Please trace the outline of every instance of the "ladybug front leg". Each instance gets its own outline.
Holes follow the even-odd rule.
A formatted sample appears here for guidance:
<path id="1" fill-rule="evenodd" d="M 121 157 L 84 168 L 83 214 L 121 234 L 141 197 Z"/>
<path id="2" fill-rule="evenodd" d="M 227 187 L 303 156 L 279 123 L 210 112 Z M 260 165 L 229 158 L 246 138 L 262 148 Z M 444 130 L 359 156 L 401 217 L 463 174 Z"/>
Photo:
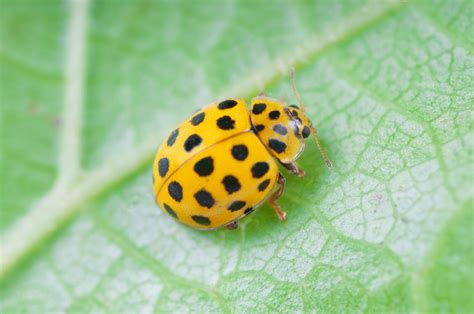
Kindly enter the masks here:
<path id="1" fill-rule="evenodd" d="M 275 211 L 278 217 L 283 222 L 286 218 L 286 214 L 282 209 L 278 203 L 276 201 L 282 194 L 284 190 L 286 180 L 284 176 L 280 173 L 279 172 L 278 179 L 278 186 L 279 184 L 278 190 L 275 191 L 273 195 L 270 196 L 269 201 L 268 201 L 270 205 Z"/>
<path id="2" fill-rule="evenodd" d="M 290 173 L 298 177 L 302 177 L 305 175 L 305 171 L 303 169 L 299 168 L 295 162 L 287 164 L 282 164 Z"/>

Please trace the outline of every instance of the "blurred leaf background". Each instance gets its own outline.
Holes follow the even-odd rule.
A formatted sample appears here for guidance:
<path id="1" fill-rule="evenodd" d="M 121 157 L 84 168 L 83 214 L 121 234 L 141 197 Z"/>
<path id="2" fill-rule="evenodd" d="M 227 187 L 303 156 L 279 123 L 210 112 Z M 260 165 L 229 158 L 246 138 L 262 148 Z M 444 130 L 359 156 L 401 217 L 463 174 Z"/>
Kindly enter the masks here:
<path id="1" fill-rule="evenodd" d="M 1 195 L 1 273 L 0 312 L 9 313 L 281 312 L 473 312 L 473 131 L 474 4 L 471 0 L 369 1 L 362 0 L 278 1 L 162 1 L 148 0 L 62 1 L 0 1 Z M 298 86 L 335 167 L 328 171 L 311 143 L 299 163 L 308 172 L 304 179 L 288 177 L 287 189 L 280 202 L 288 214 L 288 221 L 280 224 L 269 206 L 263 206 L 234 231 L 199 232 L 175 223 L 154 205 L 151 184 L 151 161 L 156 148 L 174 126 L 194 110 L 221 97 L 251 97 L 261 91 L 293 101 L 287 70 L 296 65 Z"/>

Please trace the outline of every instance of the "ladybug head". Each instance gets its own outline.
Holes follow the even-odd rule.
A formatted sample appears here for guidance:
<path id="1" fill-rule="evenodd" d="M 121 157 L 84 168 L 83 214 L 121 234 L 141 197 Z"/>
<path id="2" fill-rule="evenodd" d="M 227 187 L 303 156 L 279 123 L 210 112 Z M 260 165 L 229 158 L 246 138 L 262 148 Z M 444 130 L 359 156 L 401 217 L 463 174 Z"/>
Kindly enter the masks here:
<path id="1" fill-rule="evenodd" d="M 289 105 L 284 109 L 291 118 L 293 122 L 293 127 L 297 136 L 303 141 L 304 141 L 311 136 L 313 136 L 315 140 L 320 153 L 325 161 L 327 166 L 330 167 L 332 166 L 331 162 L 328 158 L 326 153 L 320 144 L 316 129 L 309 118 L 305 113 L 304 104 L 300 102 L 302 106 L 300 107 L 296 105 Z"/>
<path id="2" fill-rule="evenodd" d="M 296 105 L 290 105 L 284 109 L 286 110 L 286 111 L 291 118 L 294 123 L 295 127 L 297 130 L 297 134 L 304 139 L 308 138 L 312 133 L 312 131 L 314 128 L 310 119 L 306 116 L 304 111 L 304 107 L 302 108 Z"/>

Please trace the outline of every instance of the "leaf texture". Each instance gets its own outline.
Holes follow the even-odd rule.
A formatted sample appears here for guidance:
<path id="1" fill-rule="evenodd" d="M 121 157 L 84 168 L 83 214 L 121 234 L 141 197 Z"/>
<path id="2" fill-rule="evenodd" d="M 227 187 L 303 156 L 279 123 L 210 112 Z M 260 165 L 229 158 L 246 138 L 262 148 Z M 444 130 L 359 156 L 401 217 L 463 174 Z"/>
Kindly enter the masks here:
<path id="1" fill-rule="evenodd" d="M 272 1 L 183 2 L 147 1 L 44 1 L 3 2 L 0 14 L 1 190 L 1 313 L 33 312 L 105 313 L 194 312 L 313 312 L 336 313 L 379 312 L 473 312 L 473 225 L 473 123 L 474 75 L 473 6 L 471 1 Z M 220 97 L 250 97 L 264 90 L 272 96 L 294 102 L 287 73 L 293 64 L 297 70 L 297 83 L 335 168 L 327 171 L 314 145 L 309 144 L 299 163 L 307 172 L 304 178 L 287 177 L 287 188 L 279 202 L 288 214 L 288 222 L 280 223 L 267 205 L 245 219 L 237 231 L 199 232 L 177 224 L 154 205 L 151 184 L 151 159 L 160 142 L 177 123 L 196 109 Z"/>

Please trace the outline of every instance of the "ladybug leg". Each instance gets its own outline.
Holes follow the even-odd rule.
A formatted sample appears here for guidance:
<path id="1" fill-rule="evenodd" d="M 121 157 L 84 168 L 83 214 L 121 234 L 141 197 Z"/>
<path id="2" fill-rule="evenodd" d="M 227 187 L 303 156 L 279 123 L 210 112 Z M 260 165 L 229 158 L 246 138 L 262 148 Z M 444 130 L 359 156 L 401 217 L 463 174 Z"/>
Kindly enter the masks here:
<path id="1" fill-rule="evenodd" d="M 275 211 L 278 217 L 283 222 L 286 218 L 286 214 L 282 209 L 278 203 L 276 201 L 282 194 L 284 190 L 286 180 L 284 176 L 280 173 L 279 174 L 277 181 L 278 179 L 278 186 L 279 184 L 278 190 L 275 191 L 273 195 L 271 195 L 268 202 L 270 205 Z"/>
<path id="2" fill-rule="evenodd" d="M 305 175 L 305 171 L 303 169 L 299 168 L 295 162 L 291 163 L 282 165 L 292 174 L 298 177 L 302 177 Z"/>
<path id="3" fill-rule="evenodd" d="M 227 229 L 232 230 L 234 230 L 238 228 L 238 221 L 234 221 L 232 222 L 227 225 L 226 224 Z"/>

